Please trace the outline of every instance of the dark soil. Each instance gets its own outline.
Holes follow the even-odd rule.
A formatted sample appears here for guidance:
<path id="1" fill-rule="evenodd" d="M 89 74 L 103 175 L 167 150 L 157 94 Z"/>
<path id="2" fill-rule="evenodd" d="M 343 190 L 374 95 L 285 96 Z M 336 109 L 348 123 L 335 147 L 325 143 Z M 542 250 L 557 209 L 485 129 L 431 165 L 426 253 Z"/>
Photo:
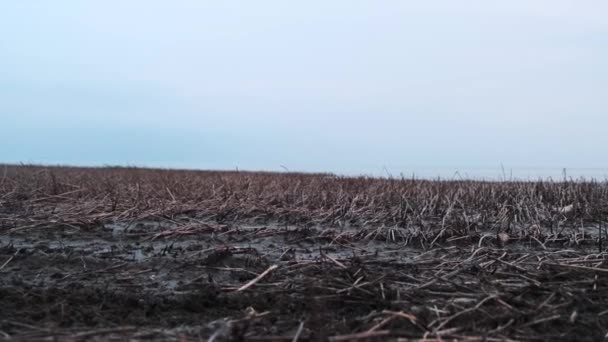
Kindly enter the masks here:
<path id="1" fill-rule="evenodd" d="M 385 340 L 392 337 L 421 338 L 425 336 L 451 339 L 578 340 L 601 340 L 608 330 L 608 270 L 602 269 L 604 255 L 590 248 L 590 241 L 581 241 L 578 246 L 563 240 L 541 246 L 531 238 L 498 245 L 496 239 L 442 241 L 431 248 L 369 238 L 355 230 L 262 226 L 228 225 L 192 220 L 177 223 L 144 221 L 127 224 L 116 223 L 80 229 L 63 227 L 27 230 L 2 235 L 0 239 L 0 329 L 2 336 L 18 339 L 75 340 L 116 339 L 151 340 L 292 340 L 300 327 L 299 340 L 350 339 Z M 238 290 L 272 265 L 279 266 L 246 290 Z M 182 227 L 196 227 L 201 231 L 194 235 L 168 233 L 187 230 Z"/>

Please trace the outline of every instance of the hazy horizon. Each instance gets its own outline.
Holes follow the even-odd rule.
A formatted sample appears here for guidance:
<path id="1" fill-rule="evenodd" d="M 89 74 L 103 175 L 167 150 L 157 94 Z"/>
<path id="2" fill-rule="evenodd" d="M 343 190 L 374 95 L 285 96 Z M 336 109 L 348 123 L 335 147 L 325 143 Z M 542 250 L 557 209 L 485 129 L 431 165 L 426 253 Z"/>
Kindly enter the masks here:
<path id="1" fill-rule="evenodd" d="M 608 166 L 602 146 L 607 146 L 608 108 L 608 23 L 605 19 L 608 1 L 511 1 L 507 3 L 431 1 L 411 4 L 399 1 L 218 2 L 180 1 L 170 3 L 138 0 L 125 3 L 120 1 L 0 3 L 0 117 L 2 124 L 0 162 L 84 165 L 127 165 L 205 169 L 281 170 L 330 172 L 341 174 L 448 176 L 456 172 L 473 177 L 498 177 L 513 170 L 514 177 L 560 177 L 564 167 L 570 176 L 607 178 Z"/>

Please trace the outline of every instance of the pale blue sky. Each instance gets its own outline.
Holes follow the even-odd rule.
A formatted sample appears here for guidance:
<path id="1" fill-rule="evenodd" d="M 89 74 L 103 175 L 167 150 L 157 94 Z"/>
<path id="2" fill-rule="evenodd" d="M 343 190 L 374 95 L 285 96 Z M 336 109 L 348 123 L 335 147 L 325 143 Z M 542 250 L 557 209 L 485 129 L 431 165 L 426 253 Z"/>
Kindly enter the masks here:
<path id="1" fill-rule="evenodd" d="M 608 168 L 608 37 L 608 1 L 601 0 L 347 1 L 141 1 L 3 1 L 0 6 L 0 162 L 31 162 L 87 165 L 124 164 L 171 167 L 280 170 L 280 165 L 296 170 L 348 173 L 382 173 L 384 167 L 396 174 L 443 168 L 450 170 L 514 168 L 519 169 Z"/>

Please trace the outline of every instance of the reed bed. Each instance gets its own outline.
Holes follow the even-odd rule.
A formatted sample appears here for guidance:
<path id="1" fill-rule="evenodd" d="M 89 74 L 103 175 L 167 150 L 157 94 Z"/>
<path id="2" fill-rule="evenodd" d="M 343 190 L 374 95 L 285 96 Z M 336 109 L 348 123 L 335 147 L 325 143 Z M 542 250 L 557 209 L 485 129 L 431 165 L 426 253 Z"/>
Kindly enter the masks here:
<path id="1" fill-rule="evenodd" d="M 608 183 L 589 180 L 487 182 L 483 181 L 449 180 L 383 179 L 362 177 L 342 177 L 326 174 L 278 173 L 253 172 L 164 170 L 132 168 L 85 168 L 0 165 L 0 200 L 3 207 L 0 218 L 3 229 L 26 229 L 30 226 L 43 226 L 49 222 L 80 226 L 111 220 L 133 220 L 151 218 L 173 219 L 181 215 L 202 217 L 220 222 L 275 222 L 285 224 L 332 227 L 364 227 L 407 228 L 426 238 L 462 236 L 476 234 L 489 228 L 498 233 L 505 231 L 540 236 L 563 233 L 564 228 L 597 224 L 602 222 L 608 210 Z"/>
<path id="2" fill-rule="evenodd" d="M 504 182 L 343 177 L 327 174 L 168 170 L 117 167 L 87 168 L 8 165 L 0 167 L 0 296 L 5 314 L 0 311 L 0 337 L 57 341 L 89 340 L 262 341 L 494 341 L 599 340 L 608 336 L 608 276 L 604 218 L 608 210 L 608 183 L 591 180 L 549 180 Z"/>

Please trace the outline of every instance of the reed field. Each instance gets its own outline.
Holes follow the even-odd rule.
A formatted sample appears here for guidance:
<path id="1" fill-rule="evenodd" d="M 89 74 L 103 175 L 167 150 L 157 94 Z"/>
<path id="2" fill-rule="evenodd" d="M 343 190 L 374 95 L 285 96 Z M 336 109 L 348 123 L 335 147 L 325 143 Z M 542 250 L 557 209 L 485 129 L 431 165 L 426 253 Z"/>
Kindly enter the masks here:
<path id="1" fill-rule="evenodd" d="M 0 165 L 0 339 L 56 341 L 149 340 L 196 341 L 596 341 L 608 337 L 608 274 L 605 221 L 608 213 L 608 183 L 603 180 L 565 179 L 529 181 L 432 180 L 401 178 L 344 177 L 330 174 L 171 170 L 124 167 L 85 168 L 26 165 Z"/>

